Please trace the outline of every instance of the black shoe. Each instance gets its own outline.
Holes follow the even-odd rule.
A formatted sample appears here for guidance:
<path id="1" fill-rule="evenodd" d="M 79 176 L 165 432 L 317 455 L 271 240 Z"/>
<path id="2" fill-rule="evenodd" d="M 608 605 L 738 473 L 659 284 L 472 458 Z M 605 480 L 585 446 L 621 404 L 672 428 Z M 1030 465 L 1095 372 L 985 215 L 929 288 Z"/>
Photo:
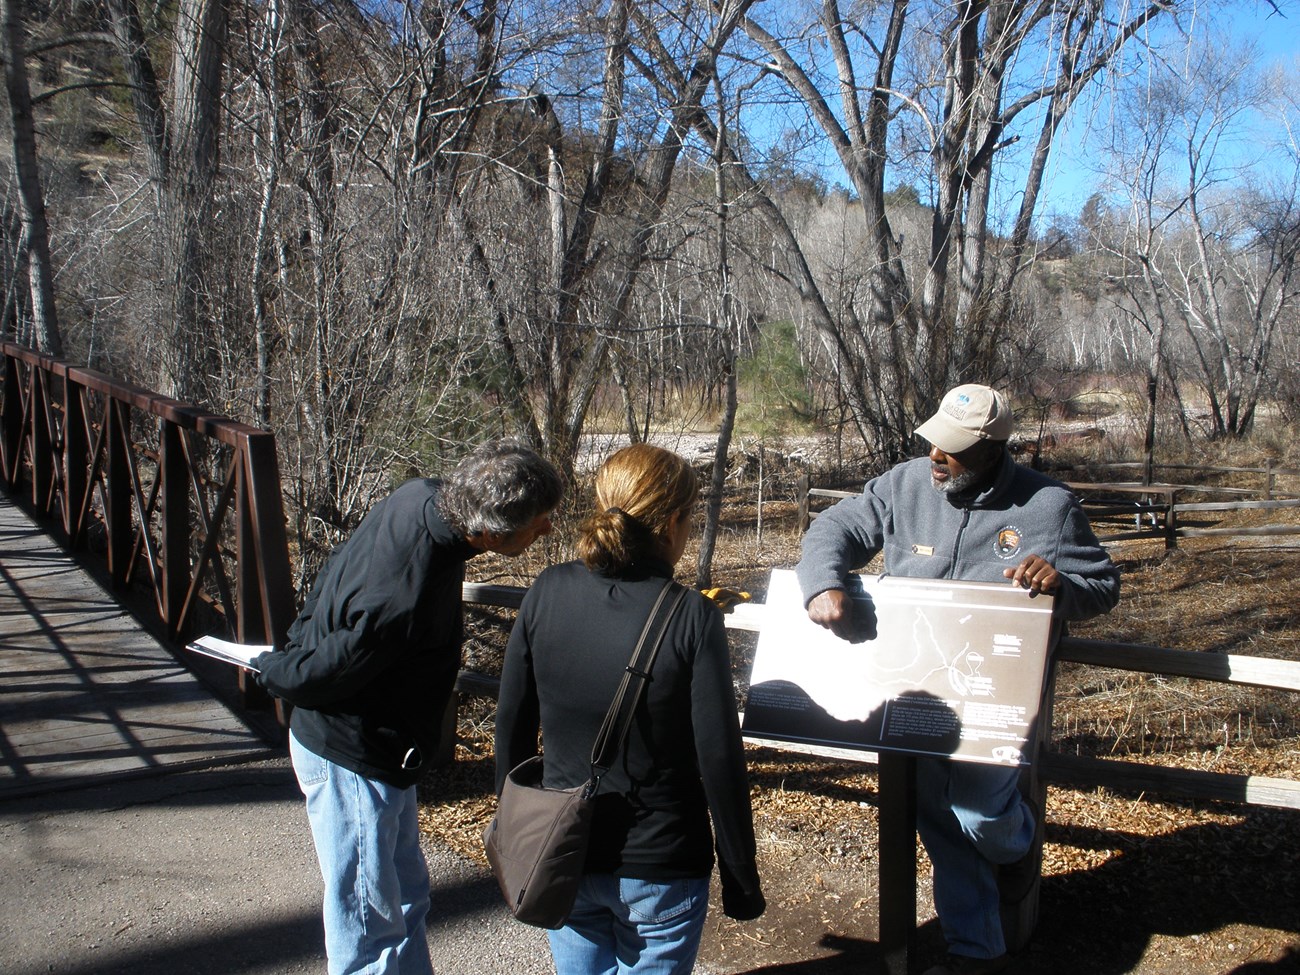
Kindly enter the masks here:
<path id="1" fill-rule="evenodd" d="M 1014 953 L 1023 950 L 1030 940 L 1038 918 L 1038 895 L 1041 879 L 1044 831 L 1043 818 L 1035 803 L 1024 800 L 1035 818 L 1036 826 L 1030 849 L 1018 860 L 998 867 L 998 883 L 1002 929 L 1007 950 Z"/>
<path id="2" fill-rule="evenodd" d="M 1029 851 L 1019 859 L 1011 863 L 999 865 L 997 878 L 1000 900 L 1003 905 L 1016 905 L 1023 901 L 1036 887 L 1041 877 L 1043 848 L 1041 838 L 1036 839 Z"/>
<path id="3" fill-rule="evenodd" d="M 1005 969 L 1010 963 L 1010 956 L 1005 954 L 992 958 L 975 958 L 961 955 L 949 954 L 945 963 L 931 967 L 925 971 L 924 975 L 992 975 Z"/>

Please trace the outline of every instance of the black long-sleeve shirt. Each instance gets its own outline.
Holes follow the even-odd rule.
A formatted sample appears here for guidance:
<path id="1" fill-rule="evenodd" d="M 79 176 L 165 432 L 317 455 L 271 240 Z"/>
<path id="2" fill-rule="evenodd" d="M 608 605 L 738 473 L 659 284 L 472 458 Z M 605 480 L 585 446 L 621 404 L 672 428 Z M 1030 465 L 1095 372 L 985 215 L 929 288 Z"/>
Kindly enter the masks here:
<path id="1" fill-rule="evenodd" d="M 290 728 L 306 748 L 354 772 L 403 788 L 413 784 L 437 748 L 442 714 L 455 682 L 461 658 L 463 564 L 477 553 L 438 513 L 439 481 L 417 478 L 404 483 L 370 510 L 348 540 L 334 551 L 319 574 L 301 613 L 290 628 L 286 651 L 263 654 L 255 662 L 260 669 L 259 683 L 294 706 Z"/>
<path id="2" fill-rule="evenodd" d="M 714 832 L 724 887 L 742 896 L 759 897 L 750 796 L 724 626 L 720 611 L 701 594 L 689 591 L 667 631 L 621 757 L 604 777 L 597 800 L 586 871 L 654 880 L 707 876 L 713 866 Z M 672 567 L 656 560 L 618 577 L 593 573 L 577 561 L 543 571 L 527 594 L 509 641 L 502 679 L 496 728 L 497 792 L 510 768 L 537 753 L 539 722 L 545 748 L 545 786 L 567 789 L 584 783 L 589 776 L 592 747 L 648 614 Z"/>

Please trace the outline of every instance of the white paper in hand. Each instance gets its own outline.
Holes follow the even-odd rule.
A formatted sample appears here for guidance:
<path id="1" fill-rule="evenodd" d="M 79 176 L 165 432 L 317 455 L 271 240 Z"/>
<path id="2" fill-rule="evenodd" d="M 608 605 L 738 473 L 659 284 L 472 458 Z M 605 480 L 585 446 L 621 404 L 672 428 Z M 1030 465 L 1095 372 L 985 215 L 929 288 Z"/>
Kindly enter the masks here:
<path id="1" fill-rule="evenodd" d="M 242 644 L 224 640 L 206 634 L 187 645 L 187 649 L 215 659 L 251 670 L 258 670 L 250 663 L 254 658 L 265 652 L 272 650 L 273 646 L 265 645 Z"/>

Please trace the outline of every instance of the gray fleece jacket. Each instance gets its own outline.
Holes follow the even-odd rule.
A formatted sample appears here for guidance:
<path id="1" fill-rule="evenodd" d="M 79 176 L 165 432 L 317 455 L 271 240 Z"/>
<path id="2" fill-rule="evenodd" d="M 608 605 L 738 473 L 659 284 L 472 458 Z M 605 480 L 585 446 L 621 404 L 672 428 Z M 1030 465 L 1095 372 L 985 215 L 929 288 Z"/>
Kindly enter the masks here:
<path id="1" fill-rule="evenodd" d="M 802 557 L 796 569 L 805 604 L 822 591 L 844 587 L 846 575 L 884 550 L 885 573 L 898 576 L 1009 584 L 1002 570 L 1015 567 L 1029 554 L 1041 556 L 1062 575 L 1054 604 L 1053 645 L 1065 621 L 1083 620 L 1111 610 L 1119 599 L 1119 572 L 1097 540 L 1086 517 L 1071 492 L 1061 482 L 1018 464 L 1006 453 L 992 484 L 975 495 L 955 496 L 938 492 L 932 487 L 928 456 L 902 463 L 867 483 L 862 494 L 839 502 L 815 519 L 803 540 Z"/>

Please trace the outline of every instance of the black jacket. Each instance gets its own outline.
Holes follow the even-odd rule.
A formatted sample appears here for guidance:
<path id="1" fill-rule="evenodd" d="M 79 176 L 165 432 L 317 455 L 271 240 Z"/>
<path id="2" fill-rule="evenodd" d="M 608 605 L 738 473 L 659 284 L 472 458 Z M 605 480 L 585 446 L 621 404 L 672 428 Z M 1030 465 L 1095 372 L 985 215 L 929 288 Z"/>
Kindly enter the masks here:
<path id="1" fill-rule="evenodd" d="M 688 592 L 666 635 L 621 757 L 604 777 L 597 800 L 586 871 L 653 880 L 708 876 L 713 865 L 715 838 L 727 914 L 749 918 L 762 911 L 749 790 L 727 642 L 721 612 L 700 593 Z M 545 786 L 565 788 L 582 784 L 589 777 L 591 749 L 649 611 L 671 570 L 666 562 L 654 561 L 618 577 L 592 573 L 579 561 L 552 567 L 541 574 L 526 595 L 507 647 L 496 724 L 497 792 L 510 768 L 536 753 L 539 724 L 545 744 Z"/>
<path id="2" fill-rule="evenodd" d="M 349 539 L 334 551 L 319 574 L 299 616 L 291 626 L 285 651 L 263 654 L 254 662 L 261 670 L 259 681 L 268 691 L 293 705 L 292 732 L 306 748 L 343 767 L 401 788 L 414 784 L 438 744 L 441 718 L 459 670 L 462 637 L 461 602 L 464 563 L 477 552 L 441 518 L 436 504 L 441 484 L 435 480 L 417 479 L 404 483 L 368 513 Z"/>

